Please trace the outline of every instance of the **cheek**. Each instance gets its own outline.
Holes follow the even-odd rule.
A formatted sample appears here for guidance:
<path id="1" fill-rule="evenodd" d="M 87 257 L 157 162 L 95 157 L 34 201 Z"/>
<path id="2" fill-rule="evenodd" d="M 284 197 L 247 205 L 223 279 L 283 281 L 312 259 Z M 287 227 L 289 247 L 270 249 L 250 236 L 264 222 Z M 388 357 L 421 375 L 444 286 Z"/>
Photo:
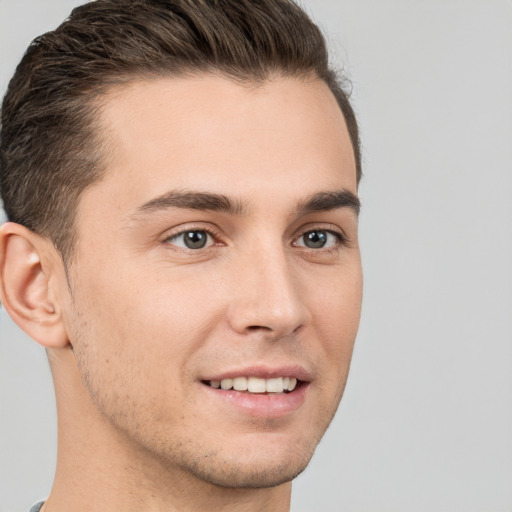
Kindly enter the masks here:
<path id="1" fill-rule="evenodd" d="M 156 341 L 152 327 L 155 322 L 148 314 L 150 308 L 142 309 L 143 295 L 137 286 L 128 286 L 127 279 L 122 279 L 118 273 L 91 272 L 82 265 L 80 281 L 71 281 L 73 288 L 73 297 L 70 341 L 73 346 L 78 369 L 94 401 L 100 404 L 102 410 L 106 405 L 122 401 L 135 392 L 134 396 L 146 394 L 149 383 L 147 376 L 148 357 L 152 354 L 148 348 Z"/>
<path id="2" fill-rule="evenodd" d="M 211 301 L 213 290 L 208 290 L 208 286 L 196 279 L 181 279 L 177 276 L 146 271 L 129 280 L 113 273 L 106 275 L 93 275 L 76 289 L 74 322 L 78 324 L 74 330 L 77 334 L 76 343 L 85 347 L 83 351 L 78 347 L 78 354 L 87 351 L 87 358 L 93 359 L 98 371 L 132 381 L 144 379 L 144 385 L 162 378 L 165 386 L 185 376 L 188 370 L 186 364 L 190 357 L 202 344 L 221 319 L 221 296 Z"/>
<path id="3" fill-rule="evenodd" d="M 355 264 L 353 266 L 336 273 L 327 280 L 324 280 L 324 286 L 316 287 L 308 292 L 308 296 L 313 297 L 311 306 L 317 327 L 329 339 L 350 341 L 355 339 L 359 324 L 362 300 L 362 273 L 359 265 Z"/>
<path id="4" fill-rule="evenodd" d="M 360 320 L 362 296 L 362 277 L 359 266 L 355 266 L 352 272 L 340 272 L 338 278 L 330 281 L 329 286 L 325 286 L 316 296 L 313 319 L 315 332 L 321 341 L 321 348 L 325 364 L 324 370 L 330 386 L 335 390 L 334 399 L 338 401 L 343 391 L 348 374 L 351 358 Z"/>

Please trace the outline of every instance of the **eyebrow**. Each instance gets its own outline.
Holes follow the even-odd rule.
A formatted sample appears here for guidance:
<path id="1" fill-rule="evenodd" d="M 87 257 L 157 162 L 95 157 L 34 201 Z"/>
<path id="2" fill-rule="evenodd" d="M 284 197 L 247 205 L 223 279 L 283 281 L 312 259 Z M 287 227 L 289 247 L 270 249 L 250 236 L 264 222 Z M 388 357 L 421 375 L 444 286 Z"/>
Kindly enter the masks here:
<path id="1" fill-rule="evenodd" d="M 340 189 L 342 190 L 327 192 L 320 192 L 313 195 L 306 200 L 299 203 L 294 213 L 298 215 L 305 215 L 311 213 L 342 208 L 347 208 L 353 211 L 356 216 L 358 216 L 360 211 L 361 205 L 359 198 L 356 194 L 346 189 Z"/>
<path id="2" fill-rule="evenodd" d="M 134 212 L 135 217 L 141 214 L 151 213 L 170 208 L 178 208 L 196 210 L 207 210 L 227 213 L 238 216 L 247 214 L 248 209 L 242 200 L 233 200 L 224 195 L 204 192 L 172 190 L 145 203 Z M 356 194 L 346 189 L 342 189 L 337 191 L 319 192 L 298 203 L 292 213 L 299 216 L 322 211 L 327 211 L 342 208 L 347 208 L 352 210 L 356 216 L 360 213 L 360 200 Z"/>
<path id="3" fill-rule="evenodd" d="M 225 195 L 201 192 L 185 191 L 170 191 L 147 202 L 137 209 L 135 214 L 142 213 L 149 213 L 170 208 L 179 208 L 197 210 L 206 210 L 224 212 L 234 215 L 242 215 L 246 213 L 247 209 L 242 201 L 233 201 Z"/>

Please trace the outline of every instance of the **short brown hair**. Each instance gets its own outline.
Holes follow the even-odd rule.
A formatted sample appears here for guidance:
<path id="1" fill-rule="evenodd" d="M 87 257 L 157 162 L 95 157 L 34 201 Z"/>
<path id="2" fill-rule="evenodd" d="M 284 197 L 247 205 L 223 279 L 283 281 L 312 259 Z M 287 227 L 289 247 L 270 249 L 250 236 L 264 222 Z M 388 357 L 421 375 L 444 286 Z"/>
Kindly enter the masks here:
<path id="1" fill-rule="evenodd" d="M 139 78 L 183 75 L 188 73 L 219 72 L 240 82 L 261 82 L 273 73 L 296 77 L 316 76 L 326 83 L 336 98 L 345 118 L 355 154 L 357 181 L 362 174 L 357 122 L 339 78 L 329 66 L 326 44 L 320 30 L 292 0 L 99 0 L 77 7 L 58 28 L 35 39 L 29 47 L 9 84 L 2 106 L 0 141 L 0 190 L 7 218 L 51 239 L 66 261 L 73 246 L 75 210 L 82 191 L 102 175 L 102 142 L 94 129 L 95 113 L 99 98 L 113 86 Z"/>

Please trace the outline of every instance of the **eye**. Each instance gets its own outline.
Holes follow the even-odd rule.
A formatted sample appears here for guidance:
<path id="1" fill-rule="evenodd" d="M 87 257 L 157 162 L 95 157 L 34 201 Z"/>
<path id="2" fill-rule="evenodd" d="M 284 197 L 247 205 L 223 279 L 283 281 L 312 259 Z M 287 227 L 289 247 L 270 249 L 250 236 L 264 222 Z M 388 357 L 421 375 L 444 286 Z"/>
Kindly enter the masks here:
<path id="1" fill-rule="evenodd" d="M 213 244 L 213 239 L 211 234 L 205 230 L 187 230 L 172 236 L 167 239 L 166 242 L 172 245 L 187 249 L 195 250 L 202 249 Z"/>
<path id="2" fill-rule="evenodd" d="M 312 230 L 305 233 L 293 244 L 300 247 L 306 247 L 312 249 L 317 249 L 332 248 L 341 243 L 342 239 L 341 235 L 337 233 L 328 230 L 316 229 L 317 230 Z"/>

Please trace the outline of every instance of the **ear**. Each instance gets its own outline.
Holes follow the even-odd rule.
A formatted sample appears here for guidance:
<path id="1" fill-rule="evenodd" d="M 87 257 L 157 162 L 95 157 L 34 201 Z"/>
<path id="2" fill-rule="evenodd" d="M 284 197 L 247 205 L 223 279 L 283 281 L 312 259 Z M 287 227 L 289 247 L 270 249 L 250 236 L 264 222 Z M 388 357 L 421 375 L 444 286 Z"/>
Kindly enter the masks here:
<path id="1" fill-rule="evenodd" d="M 59 277 L 58 264 L 62 265 L 60 256 L 50 241 L 36 234 L 23 226 L 12 222 L 8 222 L 0 227 L 0 297 L 4 306 L 11 317 L 27 334 L 41 345 L 47 348 L 60 348 L 68 345 L 68 338 L 62 318 L 56 287 L 56 282 Z"/>

